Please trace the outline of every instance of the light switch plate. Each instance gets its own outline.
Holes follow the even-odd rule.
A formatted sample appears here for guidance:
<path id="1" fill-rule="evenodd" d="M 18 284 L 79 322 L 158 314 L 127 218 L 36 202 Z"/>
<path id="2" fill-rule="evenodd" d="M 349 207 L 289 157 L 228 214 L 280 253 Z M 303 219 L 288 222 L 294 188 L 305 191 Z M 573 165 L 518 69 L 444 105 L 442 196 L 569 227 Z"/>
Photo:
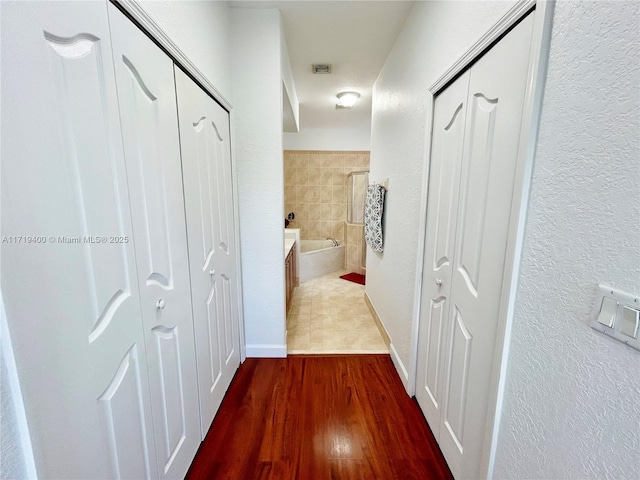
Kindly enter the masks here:
<path id="1" fill-rule="evenodd" d="M 629 327 L 624 321 L 625 308 L 636 310 L 640 310 L 640 295 L 635 295 L 611 288 L 605 285 L 599 285 L 598 292 L 592 317 L 591 326 L 594 330 L 598 331 L 635 349 L 640 351 L 640 332 L 634 338 L 628 335 Z M 615 305 L 615 313 L 611 327 L 607 326 L 610 322 L 609 318 L 605 319 L 609 310 Z M 629 317 L 629 312 L 627 311 L 627 320 Z M 627 334 L 621 332 L 625 330 Z"/>

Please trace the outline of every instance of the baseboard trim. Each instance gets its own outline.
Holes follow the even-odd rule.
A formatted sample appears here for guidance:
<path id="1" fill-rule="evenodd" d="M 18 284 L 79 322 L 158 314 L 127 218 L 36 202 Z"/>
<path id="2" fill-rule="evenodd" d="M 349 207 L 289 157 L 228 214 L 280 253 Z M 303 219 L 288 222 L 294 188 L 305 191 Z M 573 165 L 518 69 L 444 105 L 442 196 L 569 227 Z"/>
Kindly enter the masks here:
<path id="1" fill-rule="evenodd" d="M 408 395 L 412 396 L 409 389 L 409 377 L 408 372 L 400 358 L 398 353 L 393 344 L 390 344 L 390 355 L 392 362 L 394 365 L 403 384 Z"/>
<path id="2" fill-rule="evenodd" d="M 387 347 L 390 348 L 391 342 L 390 337 L 380 317 L 372 303 L 366 291 L 364 293 L 364 299 L 373 317 L 377 327 Z"/>
<path id="3" fill-rule="evenodd" d="M 246 358 L 285 358 L 287 355 L 287 349 L 286 345 L 262 344 L 246 344 Z"/>

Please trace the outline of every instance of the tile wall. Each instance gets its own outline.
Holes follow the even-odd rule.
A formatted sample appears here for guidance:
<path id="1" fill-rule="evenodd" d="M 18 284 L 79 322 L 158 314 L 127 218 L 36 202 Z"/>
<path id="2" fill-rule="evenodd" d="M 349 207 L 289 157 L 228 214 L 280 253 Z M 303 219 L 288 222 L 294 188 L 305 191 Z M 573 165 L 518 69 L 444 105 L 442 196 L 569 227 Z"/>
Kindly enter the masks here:
<path id="1" fill-rule="evenodd" d="M 364 226 L 355 224 L 346 223 L 346 238 L 345 267 L 349 272 L 353 272 L 361 274 L 365 274 L 365 267 L 366 267 L 364 255 L 366 248 L 364 237 Z"/>
<path id="2" fill-rule="evenodd" d="M 295 218 L 289 227 L 301 229 L 301 239 L 314 239 L 335 238 L 343 242 L 347 241 L 345 228 L 346 220 L 346 178 L 348 173 L 355 171 L 369 170 L 370 151 L 314 151 L 284 150 L 285 207 L 285 216 L 290 212 L 295 212 Z"/>

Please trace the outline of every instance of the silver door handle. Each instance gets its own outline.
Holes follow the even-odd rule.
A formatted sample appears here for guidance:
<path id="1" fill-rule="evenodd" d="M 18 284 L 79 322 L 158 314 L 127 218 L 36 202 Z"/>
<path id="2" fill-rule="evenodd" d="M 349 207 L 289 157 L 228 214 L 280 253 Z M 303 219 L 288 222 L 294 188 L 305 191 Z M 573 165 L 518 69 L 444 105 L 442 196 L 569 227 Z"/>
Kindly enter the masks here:
<path id="1" fill-rule="evenodd" d="M 161 310 L 165 308 L 166 304 L 164 300 L 163 299 L 159 299 L 156 303 L 156 308 L 159 310 Z"/>
<path id="2" fill-rule="evenodd" d="M 438 287 L 442 286 L 443 282 L 442 280 L 438 278 L 439 279 L 435 279 L 435 283 Z"/>
<path id="3" fill-rule="evenodd" d="M 215 274 L 215 269 L 211 269 L 209 272 L 210 276 L 214 276 Z"/>

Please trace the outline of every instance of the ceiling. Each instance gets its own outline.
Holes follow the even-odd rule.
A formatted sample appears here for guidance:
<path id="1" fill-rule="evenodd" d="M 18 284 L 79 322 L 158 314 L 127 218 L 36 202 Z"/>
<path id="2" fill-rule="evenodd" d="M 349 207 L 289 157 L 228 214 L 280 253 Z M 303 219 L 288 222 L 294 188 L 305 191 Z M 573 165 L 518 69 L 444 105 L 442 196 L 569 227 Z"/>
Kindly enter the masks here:
<path id="1" fill-rule="evenodd" d="M 229 2 L 233 8 L 277 8 L 281 13 L 293 74 L 300 105 L 300 129 L 352 128 L 369 128 L 371 121 L 371 99 L 372 87 L 413 5 L 414 1 L 329 1 L 307 0 L 273 1 L 235 1 Z M 359 101 L 351 110 L 336 110 L 337 94 L 342 91 L 357 91 L 361 96 Z M 332 65 L 332 74 L 312 74 L 311 64 L 327 63 Z"/>

